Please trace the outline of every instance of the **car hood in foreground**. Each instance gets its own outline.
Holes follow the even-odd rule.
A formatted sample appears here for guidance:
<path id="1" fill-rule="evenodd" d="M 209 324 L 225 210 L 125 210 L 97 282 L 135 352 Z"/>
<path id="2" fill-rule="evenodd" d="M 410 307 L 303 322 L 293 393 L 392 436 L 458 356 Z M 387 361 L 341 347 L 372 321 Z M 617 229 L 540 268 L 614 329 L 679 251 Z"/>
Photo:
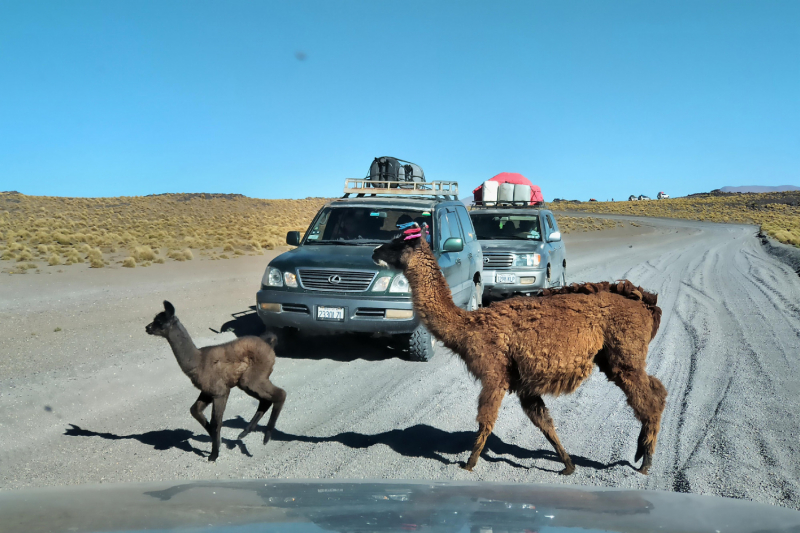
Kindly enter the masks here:
<path id="1" fill-rule="evenodd" d="M 117 531 L 189 529 L 213 532 L 287 531 L 296 532 L 345 531 L 527 531 L 556 532 L 598 530 L 625 532 L 662 531 L 707 531 L 712 532 L 799 531 L 800 513 L 789 509 L 724 498 L 676 493 L 548 485 L 420 482 L 318 482 L 255 480 L 249 481 L 163 483 L 84 486 L 0 492 L 0 527 L 4 532 Z"/>

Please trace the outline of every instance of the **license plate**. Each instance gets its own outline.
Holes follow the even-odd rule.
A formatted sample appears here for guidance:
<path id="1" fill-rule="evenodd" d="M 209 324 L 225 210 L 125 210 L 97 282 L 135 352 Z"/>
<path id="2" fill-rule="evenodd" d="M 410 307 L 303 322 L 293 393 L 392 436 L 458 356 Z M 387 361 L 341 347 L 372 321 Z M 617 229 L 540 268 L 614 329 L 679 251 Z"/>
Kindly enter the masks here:
<path id="1" fill-rule="evenodd" d="M 511 284 L 515 283 L 515 275 L 513 274 L 497 274 L 496 277 L 496 282 L 499 283 L 507 283 Z"/>
<path id="2" fill-rule="evenodd" d="M 344 307 L 333 307 L 317 306 L 317 320 L 327 320 L 344 321 Z"/>

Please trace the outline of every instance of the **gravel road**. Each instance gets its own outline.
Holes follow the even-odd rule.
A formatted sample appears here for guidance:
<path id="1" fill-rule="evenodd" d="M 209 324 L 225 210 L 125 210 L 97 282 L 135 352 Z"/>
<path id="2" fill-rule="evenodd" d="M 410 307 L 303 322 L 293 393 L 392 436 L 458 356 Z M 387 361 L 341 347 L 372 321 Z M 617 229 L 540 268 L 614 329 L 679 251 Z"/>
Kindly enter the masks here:
<path id="1" fill-rule="evenodd" d="M 659 294 L 664 314 L 659 333 L 650 346 L 648 371 L 661 379 L 670 393 L 651 475 L 642 477 L 632 467 L 639 427 L 620 390 L 596 372 L 574 395 L 547 399 L 561 439 L 578 468 L 574 476 L 559 477 L 560 464 L 547 442 L 524 416 L 515 397 L 507 397 L 483 457 L 472 474 L 456 466 L 467 457 L 474 438 L 478 388 L 455 357 L 441 348 L 430 363 L 404 362 L 378 341 L 328 336 L 281 348 L 273 379 L 289 396 L 272 441 L 264 447 L 258 432 L 238 442 L 235 437 L 255 410 L 255 401 L 236 389 L 228 402 L 221 455 L 215 465 L 205 461 L 211 443 L 187 411 L 198 394 L 179 369 L 165 340 L 145 335 L 144 328 L 167 298 L 199 346 L 221 342 L 252 330 L 259 323 L 250 310 L 268 256 L 86 272 L 82 266 L 44 268 L 44 273 L 2 277 L 0 292 L 0 489 L 91 483 L 227 478 L 372 478 L 540 482 L 656 489 L 738 497 L 800 509 L 800 280 L 794 271 L 762 250 L 754 227 L 659 219 L 631 219 L 639 226 L 566 236 L 569 282 L 627 278 Z"/>

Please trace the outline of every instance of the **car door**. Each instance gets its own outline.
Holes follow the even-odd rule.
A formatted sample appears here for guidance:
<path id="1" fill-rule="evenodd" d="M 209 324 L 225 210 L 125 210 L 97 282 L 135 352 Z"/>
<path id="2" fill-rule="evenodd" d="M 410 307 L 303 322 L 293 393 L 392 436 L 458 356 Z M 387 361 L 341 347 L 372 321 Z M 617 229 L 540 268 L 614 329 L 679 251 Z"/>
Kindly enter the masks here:
<path id="1" fill-rule="evenodd" d="M 556 279 L 559 272 L 558 265 L 557 250 L 553 242 L 550 241 L 550 234 L 554 231 L 548 220 L 545 212 L 541 212 L 540 216 L 541 220 L 541 226 L 543 229 L 543 240 L 545 244 L 545 249 L 547 253 L 547 260 L 550 267 L 550 279 L 546 281 L 551 282 Z"/>
<path id="2" fill-rule="evenodd" d="M 559 280 L 563 269 L 563 264 L 565 257 L 563 244 L 563 240 L 554 241 L 550 241 L 550 235 L 555 232 L 559 231 L 551 212 L 545 212 L 545 218 L 547 222 L 547 229 L 548 243 L 551 247 L 551 281 L 555 281 Z"/>
<path id="3" fill-rule="evenodd" d="M 476 273 L 482 272 L 483 264 L 483 256 L 481 247 L 476 235 L 473 225 L 466 208 L 460 206 L 456 206 L 456 211 L 464 236 L 465 249 L 468 261 L 465 276 L 466 281 L 471 283 L 474 278 Z M 470 295 L 468 290 L 468 300 Z"/>
<path id="4" fill-rule="evenodd" d="M 434 234 L 436 255 L 440 269 L 445 277 L 452 294 L 453 300 L 457 305 L 460 305 L 462 276 L 461 269 L 462 261 L 458 252 L 446 252 L 442 251 L 443 246 L 445 241 L 452 236 L 459 237 L 458 234 L 452 235 L 451 227 L 446 208 L 438 210 Z"/>
<path id="5" fill-rule="evenodd" d="M 458 284 L 457 289 L 454 289 L 454 300 L 457 305 L 464 307 L 466 306 L 470 296 L 471 283 L 469 283 L 469 275 L 470 261 L 468 249 L 466 245 L 466 236 L 458 219 L 458 215 L 454 206 L 447 207 L 447 213 L 446 215 L 450 230 L 451 237 L 456 237 L 461 239 L 464 246 L 461 251 L 456 253 L 456 263 L 458 267 Z"/>

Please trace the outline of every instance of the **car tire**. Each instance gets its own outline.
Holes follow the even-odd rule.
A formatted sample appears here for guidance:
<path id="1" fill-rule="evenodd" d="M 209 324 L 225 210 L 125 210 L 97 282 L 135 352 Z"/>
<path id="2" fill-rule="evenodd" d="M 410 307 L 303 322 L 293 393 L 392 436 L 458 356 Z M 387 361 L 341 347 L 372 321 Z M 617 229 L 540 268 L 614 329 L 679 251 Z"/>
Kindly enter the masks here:
<path id="1" fill-rule="evenodd" d="M 474 286 L 468 302 L 466 311 L 472 312 L 483 306 L 483 290 L 482 283 L 478 282 Z"/>
<path id="2" fill-rule="evenodd" d="M 431 360 L 434 355 L 434 349 L 436 340 L 425 327 L 421 324 L 407 337 L 408 358 L 413 361 L 426 362 Z"/>

